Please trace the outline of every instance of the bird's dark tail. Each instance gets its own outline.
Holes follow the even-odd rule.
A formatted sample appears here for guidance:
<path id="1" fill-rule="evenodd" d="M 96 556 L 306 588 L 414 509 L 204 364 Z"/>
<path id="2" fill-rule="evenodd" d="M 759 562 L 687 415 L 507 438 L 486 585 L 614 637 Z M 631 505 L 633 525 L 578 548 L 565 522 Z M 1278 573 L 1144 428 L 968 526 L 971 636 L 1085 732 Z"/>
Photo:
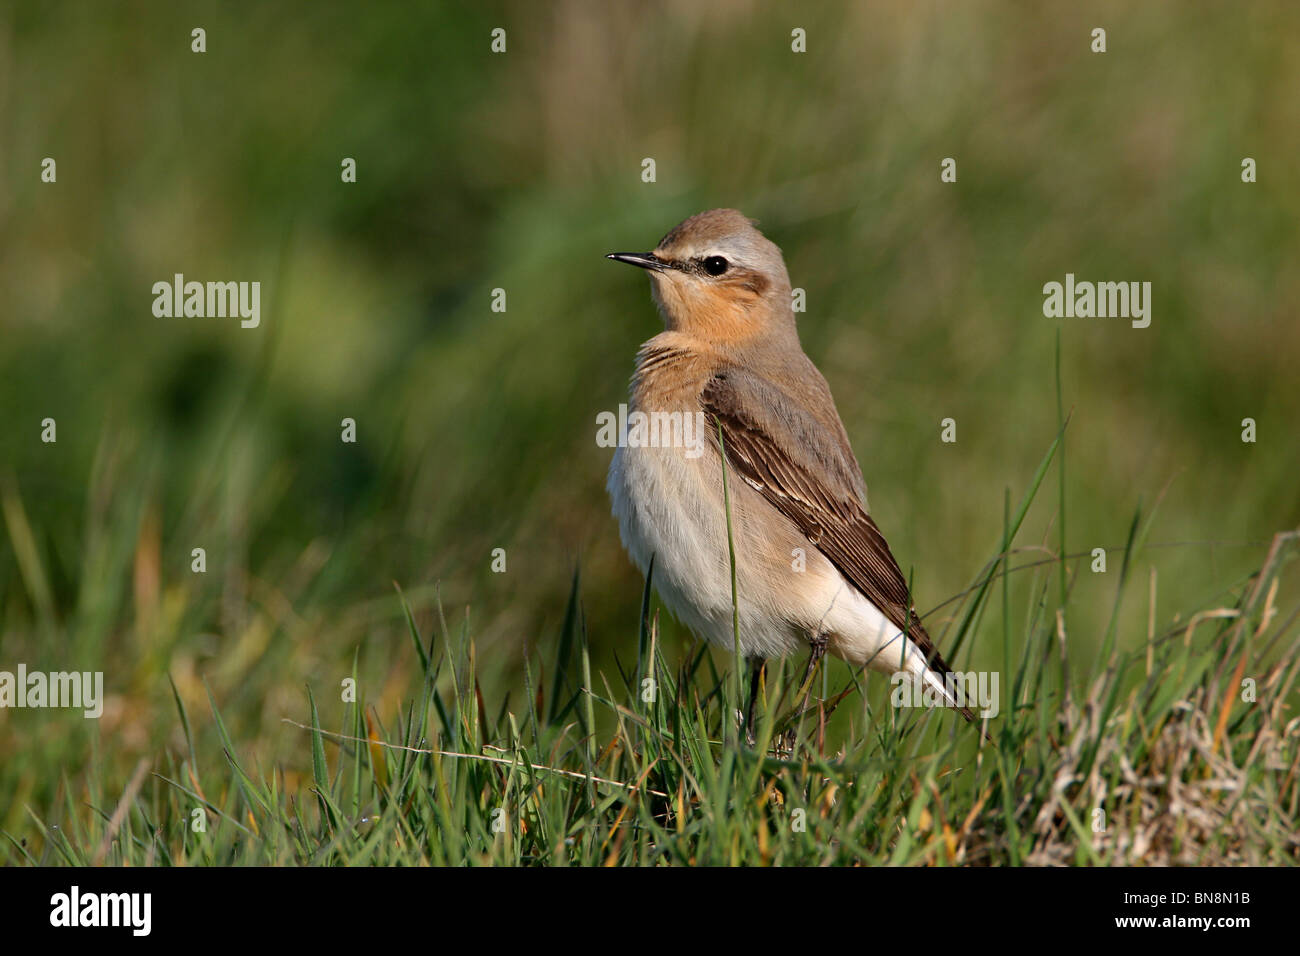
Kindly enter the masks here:
<path id="1" fill-rule="evenodd" d="M 953 671 L 943 658 L 924 629 L 919 623 L 913 622 L 914 630 L 908 636 L 922 651 L 926 658 L 927 668 L 923 678 L 944 700 L 949 708 L 955 710 L 969 722 L 974 723 L 985 739 L 992 743 L 992 738 L 978 721 L 976 715 L 955 696 L 953 690 L 957 682 L 947 680 Z"/>

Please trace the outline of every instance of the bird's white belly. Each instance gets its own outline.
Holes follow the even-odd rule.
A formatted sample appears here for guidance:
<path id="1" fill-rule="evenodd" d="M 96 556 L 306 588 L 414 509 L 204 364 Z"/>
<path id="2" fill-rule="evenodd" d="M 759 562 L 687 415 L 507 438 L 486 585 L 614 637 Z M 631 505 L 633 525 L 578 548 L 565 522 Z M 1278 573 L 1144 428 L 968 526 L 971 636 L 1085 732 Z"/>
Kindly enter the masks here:
<path id="1" fill-rule="evenodd" d="M 717 456 L 710 452 L 689 459 L 681 448 L 619 447 L 615 453 L 606 482 L 625 548 L 644 573 L 654 558 L 653 585 L 669 610 L 698 636 L 729 650 L 734 649 L 733 605 L 727 525 L 721 497 L 721 471 Z M 732 536 L 736 546 L 737 582 L 741 651 L 745 656 L 779 657 L 807 647 L 807 635 L 772 601 L 770 543 L 755 540 L 754 525 L 747 520 L 737 485 L 738 475 L 728 475 L 732 504 Z"/>

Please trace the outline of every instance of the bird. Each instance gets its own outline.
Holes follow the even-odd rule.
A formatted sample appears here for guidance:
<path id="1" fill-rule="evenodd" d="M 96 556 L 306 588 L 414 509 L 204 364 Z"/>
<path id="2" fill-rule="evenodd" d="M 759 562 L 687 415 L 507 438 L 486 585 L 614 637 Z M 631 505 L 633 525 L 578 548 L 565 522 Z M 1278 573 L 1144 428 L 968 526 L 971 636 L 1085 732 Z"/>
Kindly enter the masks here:
<path id="1" fill-rule="evenodd" d="M 802 348 L 796 326 L 790 281 L 781 250 L 758 230 L 757 223 L 735 209 L 711 209 L 675 225 L 649 253 L 608 253 L 607 258 L 646 270 L 664 330 L 640 346 L 629 386 L 628 414 L 672 416 L 702 424 L 708 440 L 694 450 L 684 442 L 619 440 L 609 468 L 606 486 L 624 547 L 674 616 L 700 638 L 730 651 L 737 647 L 732 611 L 738 619 L 738 649 L 751 667 L 747 729 L 752 743 L 753 709 L 764 662 L 809 651 L 802 686 L 810 690 L 810 677 L 826 652 L 854 666 L 889 674 L 903 673 L 931 689 L 935 700 L 975 720 L 945 680 L 952 672 L 916 613 L 909 585 L 868 508 L 865 482 L 826 380 Z"/>

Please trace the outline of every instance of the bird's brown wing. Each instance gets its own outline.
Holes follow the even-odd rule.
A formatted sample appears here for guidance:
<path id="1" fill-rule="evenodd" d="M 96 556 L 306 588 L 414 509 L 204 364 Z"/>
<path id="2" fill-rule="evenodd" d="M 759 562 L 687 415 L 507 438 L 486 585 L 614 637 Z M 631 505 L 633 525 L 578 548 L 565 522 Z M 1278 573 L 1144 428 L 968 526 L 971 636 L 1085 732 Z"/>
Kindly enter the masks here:
<path id="1" fill-rule="evenodd" d="M 733 367 L 711 377 L 699 397 L 716 447 L 720 424 L 728 469 L 741 477 L 793 523 L 845 578 L 915 643 L 937 674 L 944 675 L 950 671 L 918 618 L 911 602 L 907 583 L 880 530 L 861 504 L 846 469 L 858 470 L 846 440 L 828 429 L 765 381 Z M 819 461 L 818 475 L 801 462 Z M 839 424 L 832 404 L 825 411 Z"/>

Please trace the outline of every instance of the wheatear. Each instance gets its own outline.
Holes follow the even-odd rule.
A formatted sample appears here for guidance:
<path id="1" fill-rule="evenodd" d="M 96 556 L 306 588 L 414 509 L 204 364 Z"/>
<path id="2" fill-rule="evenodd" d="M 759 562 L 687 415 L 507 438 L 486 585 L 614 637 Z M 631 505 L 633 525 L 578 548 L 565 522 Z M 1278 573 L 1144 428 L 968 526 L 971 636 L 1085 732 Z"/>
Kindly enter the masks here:
<path id="1" fill-rule="evenodd" d="M 740 651 L 751 663 L 811 649 L 808 674 L 826 650 L 851 664 L 889 673 L 905 671 L 971 720 L 943 679 L 951 672 L 916 615 L 906 580 L 867 508 L 865 484 L 825 379 L 800 348 L 788 277 L 781 251 L 736 210 L 718 209 L 696 214 L 670 231 L 651 253 L 613 253 L 607 257 L 646 269 L 666 330 L 641 346 L 630 388 L 629 409 L 646 413 L 703 414 L 709 439 L 705 451 L 619 442 L 606 482 L 624 545 L 644 573 L 653 559 L 653 583 L 667 607 L 698 636 L 729 650 L 734 646 L 731 568 L 718 428 L 725 451 L 734 548 Z"/>

